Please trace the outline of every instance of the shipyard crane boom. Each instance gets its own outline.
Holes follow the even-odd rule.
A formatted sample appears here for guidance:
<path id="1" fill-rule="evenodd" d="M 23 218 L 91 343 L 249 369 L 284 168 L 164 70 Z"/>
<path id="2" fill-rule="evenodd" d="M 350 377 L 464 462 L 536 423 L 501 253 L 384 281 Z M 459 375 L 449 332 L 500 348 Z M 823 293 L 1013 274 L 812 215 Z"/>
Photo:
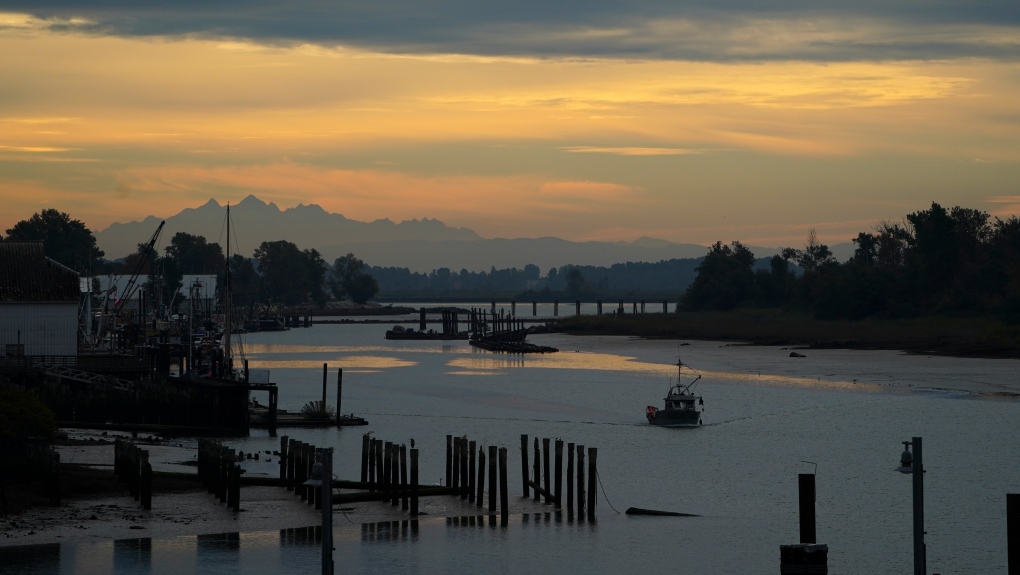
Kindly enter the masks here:
<path id="1" fill-rule="evenodd" d="M 135 289 L 135 284 L 139 275 L 154 252 L 153 248 L 158 239 L 160 233 L 165 224 L 165 220 L 161 222 L 152 236 L 141 251 L 143 252 L 142 257 L 137 260 L 135 267 L 123 291 L 114 306 L 114 313 L 118 314 L 125 304 L 128 299 L 133 296 Z"/>
<path id="2" fill-rule="evenodd" d="M 117 291 L 115 287 L 111 285 L 104 300 L 103 310 L 100 318 L 99 327 L 95 340 L 97 344 L 103 340 L 110 328 L 114 317 L 118 317 L 127 300 L 133 295 L 135 284 L 142 270 L 153 252 L 153 248 L 158 239 L 159 235 L 166 222 L 162 220 L 155 232 L 140 251 L 143 255 L 138 260 L 124 289 L 114 304 L 113 310 L 109 313 L 109 293 Z"/>

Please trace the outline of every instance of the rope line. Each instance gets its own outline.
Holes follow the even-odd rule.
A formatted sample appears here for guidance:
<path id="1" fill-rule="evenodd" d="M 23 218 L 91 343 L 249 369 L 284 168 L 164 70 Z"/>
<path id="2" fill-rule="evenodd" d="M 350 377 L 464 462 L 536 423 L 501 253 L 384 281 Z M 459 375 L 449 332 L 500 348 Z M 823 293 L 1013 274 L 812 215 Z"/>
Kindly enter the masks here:
<path id="1" fill-rule="evenodd" d="M 596 469 L 596 474 L 598 481 L 603 493 L 604 498 L 609 505 L 617 514 L 621 514 L 612 504 L 609 500 L 606 494 L 604 486 L 597 468 Z"/>

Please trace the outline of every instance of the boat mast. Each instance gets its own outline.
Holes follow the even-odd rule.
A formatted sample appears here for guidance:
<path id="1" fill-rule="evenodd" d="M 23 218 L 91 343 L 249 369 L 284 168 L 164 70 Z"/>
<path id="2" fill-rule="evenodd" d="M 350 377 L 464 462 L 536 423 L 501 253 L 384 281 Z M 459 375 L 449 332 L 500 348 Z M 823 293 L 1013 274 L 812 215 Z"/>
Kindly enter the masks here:
<path id="1" fill-rule="evenodd" d="M 230 207 L 228 202 L 227 207 L 226 234 L 226 265 L 225 274 L 224 307 L 225 318 L 224 325 L 224 360 L 229 380 L 233 378 L 233 372 L 231 346 L 231 317 L 232 313 L 231 306 L 232 293 L 230 265 Z"/>

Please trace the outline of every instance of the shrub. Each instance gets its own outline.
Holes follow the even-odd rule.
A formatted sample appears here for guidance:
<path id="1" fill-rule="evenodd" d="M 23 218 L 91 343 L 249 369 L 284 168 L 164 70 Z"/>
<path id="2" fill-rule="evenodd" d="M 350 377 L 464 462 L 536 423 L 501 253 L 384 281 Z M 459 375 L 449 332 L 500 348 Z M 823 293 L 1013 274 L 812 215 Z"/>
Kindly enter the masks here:
<path id="1" fill-rule="evenodd" d="M 0 438 L 42 437 L 48 439 L 53 439 L 57 428 L 55 414 L 34 395 L 28 392 L 12 387 L 0 386 Z"/>

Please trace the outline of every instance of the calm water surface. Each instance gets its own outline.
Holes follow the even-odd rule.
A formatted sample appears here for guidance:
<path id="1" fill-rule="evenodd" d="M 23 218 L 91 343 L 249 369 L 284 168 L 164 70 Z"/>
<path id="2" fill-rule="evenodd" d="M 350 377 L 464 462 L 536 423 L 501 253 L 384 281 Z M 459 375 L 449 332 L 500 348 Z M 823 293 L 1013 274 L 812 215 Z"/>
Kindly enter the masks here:
<path id="1" fill-rule="evenodd" d="M 480 352 L 463 342 L 385 341 L 385 325 L 353 324 L 248 335 L 244 348 L 252 368 L 268 369 L 280 387 L 280 407 L 293 410 L 322 395 L 322 363 L 329 364 L 328 398 L 334 404 L 336 368 L 344 368 L 343 412 L 358 414 L 371 422 L 367 428 L 280 431 L 298 439 L 336 448 L 335 473 L 342 478 L 358 477 L 362 433 L 398 443 L 414 439 L 422 454 L 422 483 L 439 482 L 444 474 L 445 435 L 465 435 L 481 444 L 506 446 L 511 452 L 510 478 L 519 476 L 519 435 L 556 438 L 597 448 L 601 486 L 597 525 L 579 524 L 540 517 L 512 520 L 508 528 L 458 525 L 427 517 L 414 528 L 384 525 L 367 529 L 336 516 L 337 573 L 460 573 L 491 572 L 632 573 L 659 570 L 665 562 L 682 574 L 778 574 L 780 545 L 798 542 L 797 474 L 817 470 L 818 540 L 829 545 L 830 573 L 902 573 L 911 571 L 911 479 L 895 472 L 904 439 L 924 437 L 926 519 L 929 571 L 943 573 L 1006 573 L 1005 493 L 1020 492 L 1016 438 L 1020 401 L 963 393 L 960 383 L 1019 387 L 1020 362 L 905 356 L 894 352 L 806 351 L 807 358 L 790 358 L 787 350 L 692 341 L 689 345 L 614 337 L 531 336 L 528 340 L 562 349 L 558 354 L 521 357 Z M 50 572 L 82 572 L 80 565 L 121 565 L 116 572 L 291 573 L 317 571 L 319 558 L 314 540 L 277 532 L 119 544 L 122 548 L 66 544 L 48 566 Z M 705 400 L 704 426 L 696 429 L 651 428 L 644 420 L 645 405 L 659 405 L 675 373 L 677 355 L 704 376 L 698 388 Z M 691 518 L 636 518 L 616 513 L 632 506 L 699 514 Z M 279 440 L 259 431 L 235 444 L 245 451 L 279 448 Z"/>

